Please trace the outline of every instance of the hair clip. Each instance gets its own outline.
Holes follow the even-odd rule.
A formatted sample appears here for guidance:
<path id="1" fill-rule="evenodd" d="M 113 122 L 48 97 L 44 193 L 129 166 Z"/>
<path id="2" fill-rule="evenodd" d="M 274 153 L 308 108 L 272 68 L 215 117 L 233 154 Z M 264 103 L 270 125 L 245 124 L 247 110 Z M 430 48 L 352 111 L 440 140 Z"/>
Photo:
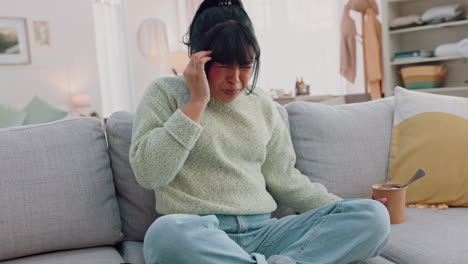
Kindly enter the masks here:
<path id="1" fill-rule="evenodd" d="M 223 0 L 218 2 L 218 6 L 227 6 L 232 5 L 232 4 L 231 0 Z"/>

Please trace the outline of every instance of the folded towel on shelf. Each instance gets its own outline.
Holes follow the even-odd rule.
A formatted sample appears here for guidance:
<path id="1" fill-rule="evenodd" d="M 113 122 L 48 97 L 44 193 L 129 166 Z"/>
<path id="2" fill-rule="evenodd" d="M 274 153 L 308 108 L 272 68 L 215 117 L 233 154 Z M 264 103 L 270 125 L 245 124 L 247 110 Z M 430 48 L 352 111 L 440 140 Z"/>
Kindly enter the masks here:
<path id="1" fill-rule="evenodd" d="M 463 8 L 460 3 L 456 3 L 458 4 L 453 4 L 437 6 L 430 8 L 424 12 L 422 16 L 421 17 L 422 21 L 426 23 L 438 23 L 464 17 L 464 12 Z"/>
<path id="2" fill-rule="evenodd" d="M 390 28 L 394 29 L 399 28 L 401 28 L 411 26 L 424 24 L 423 23 L 420 15 L 407 15 L 409 16 L 398 17 L 394 19 L 390 22 Z"/>
<path id="3" fill-rule="evenodd" d="M 394 59 L 404 58 L 413 57 L 428 57 L 432 56 L 432 52 L 431 51 L 423 50 L 414 50 L 410 51 L 396 52 L 394 55 Z"/>
<path id="4" fill-rule="evenodd" d="M 437 46 L 434 52 L 434 55 L 437 57 L 446 57 L 459 56 L 458 47 L 458 42 L 454 43 L 447 43 Z"/>
<path id="5" fill-rule="evenodd" d="M 464 56 L 462 57 L 468 58 L 468 38 L 466 38 L 458 42 L 457 48 L 459 55 Z"/>

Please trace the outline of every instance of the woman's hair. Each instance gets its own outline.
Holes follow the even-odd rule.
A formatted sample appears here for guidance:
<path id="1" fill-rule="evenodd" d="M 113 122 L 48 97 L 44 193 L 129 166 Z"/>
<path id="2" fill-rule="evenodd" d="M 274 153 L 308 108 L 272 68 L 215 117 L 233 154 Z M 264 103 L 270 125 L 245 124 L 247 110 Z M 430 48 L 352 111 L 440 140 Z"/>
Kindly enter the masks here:
<path id="1" fill-rule="evenodd" d="M 205 68 L 207 71 L 213 62 L 218 62 L 222 64 L 232 65 L 236 63 L 242 66 L 253 63 L 253 80 L 250 89 L 247 86 L 248 94 L 252 93 L 255 88 L 258 76 L 260 65 L 260 48 L 255 35 L 251 20 L 245 11 L 241 0 L 205 0 L 198 9 L 189 28 L 188 35 L 188 40 L 183 42 L 189 47 L 189 54 L 204 50 L 212 50 L 212 60 L 206 63 Z"/>

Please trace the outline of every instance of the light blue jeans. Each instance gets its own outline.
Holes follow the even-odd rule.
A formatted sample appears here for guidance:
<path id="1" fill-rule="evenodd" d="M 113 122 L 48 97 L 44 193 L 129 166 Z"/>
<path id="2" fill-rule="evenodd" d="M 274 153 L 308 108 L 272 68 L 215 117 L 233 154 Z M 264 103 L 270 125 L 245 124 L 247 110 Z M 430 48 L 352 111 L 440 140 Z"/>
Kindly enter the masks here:
<path id="1" fill-rule="evenodd" d="M 144 257 L 147 264 L 179 264 L 192 263 L 215 264 L 238 264 L 257 263 L 261 264 L 312 263 L 324 264 L 331 263 L 349 263 L 368 259 L 380 254 L 388 239 L 390 231 L 389 215 L 385 207 L 379 202 L 368 199 L 353 199 L 342 201 L 297 215 L 291 215 L 279 219 L 271 218 L 270 214 L 244 215 L 198 215 L 178 214 L 162 216 L 151 225 L 145 235 L 143 249 Z"/>

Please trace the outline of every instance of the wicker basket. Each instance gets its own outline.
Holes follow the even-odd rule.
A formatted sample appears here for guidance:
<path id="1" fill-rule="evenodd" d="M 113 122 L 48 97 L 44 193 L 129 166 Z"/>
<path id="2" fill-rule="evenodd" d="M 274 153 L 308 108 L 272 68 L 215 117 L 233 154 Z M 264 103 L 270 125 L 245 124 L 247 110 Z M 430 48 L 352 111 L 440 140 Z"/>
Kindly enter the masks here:
<path id="1" fill-rule="evenodd" d="M 405 89 L 422 89 L 442 87 L 444 83 L 447 70 L 446 64 L 440 64 L 436 65 L 429 65 L 411 66 L 401 67 L 401 73 Z"/>

